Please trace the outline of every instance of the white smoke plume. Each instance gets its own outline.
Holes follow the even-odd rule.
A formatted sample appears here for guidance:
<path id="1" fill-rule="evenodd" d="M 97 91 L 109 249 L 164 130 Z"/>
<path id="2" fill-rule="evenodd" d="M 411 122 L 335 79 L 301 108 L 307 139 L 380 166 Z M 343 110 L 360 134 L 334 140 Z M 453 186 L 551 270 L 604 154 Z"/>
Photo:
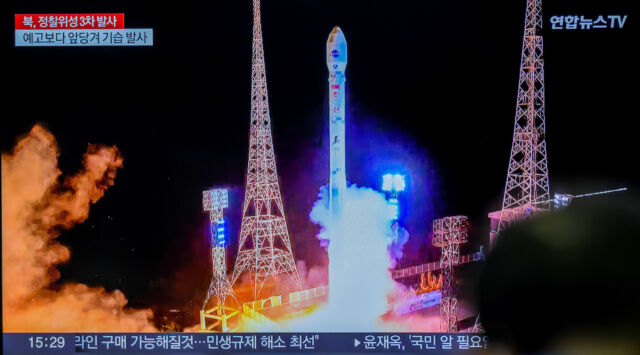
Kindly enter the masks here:
<path id="1" fill-rule="evenodd" d="M 404 254 L 403 249 L 405 245 L 409 239 L 409 234 L 407 230 L 400 226 L 398 226 L 395 232 L 395 239 L 389 246 L 389 252 L 392 262 L 391 267 L 394 268 L 396 267 L 398 261 L 402 259 Z"/>
<path id="2" fill-rule="evenodd" d="M 327 191 L 322 191 L 310 214 L 311 220 L 323 227 L 318 237 L 323 245 L 328 245 L 329 265 L 329 304 L 302 318 L 295 319 L 282 324 L 283 330 L 302 331 L 369 331 L 383 329 L 382 321 L 379 317 L 387 311 L 387 295 L 391 294 L 395 286 L 389 270 L 391 263 L 388 248 L 391 242 L 390 233 L 391 224 L 388 204 L 382 194 L 369 188 L 352 185 L 345 190 L 343 211 L 335 220 L 329 213 Z"/>

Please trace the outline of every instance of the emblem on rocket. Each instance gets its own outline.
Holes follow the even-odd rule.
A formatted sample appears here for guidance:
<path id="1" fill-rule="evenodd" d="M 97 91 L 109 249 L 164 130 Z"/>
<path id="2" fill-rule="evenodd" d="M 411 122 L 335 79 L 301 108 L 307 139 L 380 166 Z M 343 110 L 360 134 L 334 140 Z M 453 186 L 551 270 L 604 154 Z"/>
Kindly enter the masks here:
<path id="1" fill-rule="evenodd" d="M 330 33 L 327 43 L 327 64 L 329 71 L 329 111 L 330 127 L 329 131 L 330 137 L 330 209 L 332 216 L 338 216 L 341 212 L 344 191 L 346 187 L 345 154 L 345 116 L 346 112 L 345 103 L 345 83 L 346 79 L 345 72 L 347 61 L 347 45 L 346 40 L 340 28 L 336 25 Z"/>

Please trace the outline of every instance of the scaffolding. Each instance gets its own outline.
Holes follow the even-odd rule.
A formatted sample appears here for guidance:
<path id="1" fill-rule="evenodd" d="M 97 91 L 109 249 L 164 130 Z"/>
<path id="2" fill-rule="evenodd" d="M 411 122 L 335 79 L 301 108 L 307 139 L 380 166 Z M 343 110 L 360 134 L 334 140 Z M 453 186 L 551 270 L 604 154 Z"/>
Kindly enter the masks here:
<path id="1" fill-rule="evenodd" d="M 457 332 L 457 297 L 454 273 L 454 266 L 459 263 L 459 245 L 467 242 L 469 225 L 468 220 L 466 216 L 453 216 L 433 220 L 433 245 L 441 248 L 441 255 L 440 264 L 442 276 L 440 312 L 441 319 L 440 330 L 446 332 Z"/>
<path id="2" fill-rule="evenodd" d="M 239 311 L 225 305 L 226 297 L 231 296 L 236 300 L 231 284 L 227 278 L 225 253 L 226 237 L 224 226 L 223 209 L 228 207 L 228 191 L 225 189 L 212 189 L 203 192 L 203 210 L 209 212 L 210 220 L 212 268 L 212 278 L 200 315 L 201 332 L 212 332 L 216 331 L 225 333 L 234 330 L 229 328 L 228 320 L 233 317 L 239 314 Z M 210 299 L 214 305 L 207 308 Z"/>

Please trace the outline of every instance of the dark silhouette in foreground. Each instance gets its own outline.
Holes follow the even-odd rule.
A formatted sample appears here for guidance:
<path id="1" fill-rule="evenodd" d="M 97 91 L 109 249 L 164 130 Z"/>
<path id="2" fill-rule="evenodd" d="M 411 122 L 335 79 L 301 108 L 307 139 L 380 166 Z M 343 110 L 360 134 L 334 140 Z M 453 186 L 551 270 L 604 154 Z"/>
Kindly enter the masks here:
<path id="1" fill-rule="evenodd" d="M 577 201 L 565 209 L 539 216 L 514 224 L 500 233 L 494 249 L 489 253 L 479 284 L 478 294 L 481 319 L 492 344 L 514 353 L 577 353 L 640 354 L 640 201 L 626 194 L 621 197 Z"/>

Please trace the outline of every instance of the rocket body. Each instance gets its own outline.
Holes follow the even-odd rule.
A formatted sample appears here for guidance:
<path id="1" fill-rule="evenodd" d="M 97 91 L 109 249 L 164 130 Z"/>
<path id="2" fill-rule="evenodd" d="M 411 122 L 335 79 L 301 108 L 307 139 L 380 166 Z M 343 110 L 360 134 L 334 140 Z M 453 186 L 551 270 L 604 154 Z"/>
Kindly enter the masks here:
<path id="1" fill-rule="evenodd" d="M 343 201 L 343 197 L 346 187 L 345 152 L 345 119 L 346 115 L 345 98 L 345 85 L 346 79 L 345 72 L 347 61 L 347 45 L 346 40 L 340 28 L 335 26 L 330 34 L 327 43 L 327 64 L 329 71 L 329 97 L 330 169 L 330 210 L 333 217 L 338 217 L 341 213 Z"/>

